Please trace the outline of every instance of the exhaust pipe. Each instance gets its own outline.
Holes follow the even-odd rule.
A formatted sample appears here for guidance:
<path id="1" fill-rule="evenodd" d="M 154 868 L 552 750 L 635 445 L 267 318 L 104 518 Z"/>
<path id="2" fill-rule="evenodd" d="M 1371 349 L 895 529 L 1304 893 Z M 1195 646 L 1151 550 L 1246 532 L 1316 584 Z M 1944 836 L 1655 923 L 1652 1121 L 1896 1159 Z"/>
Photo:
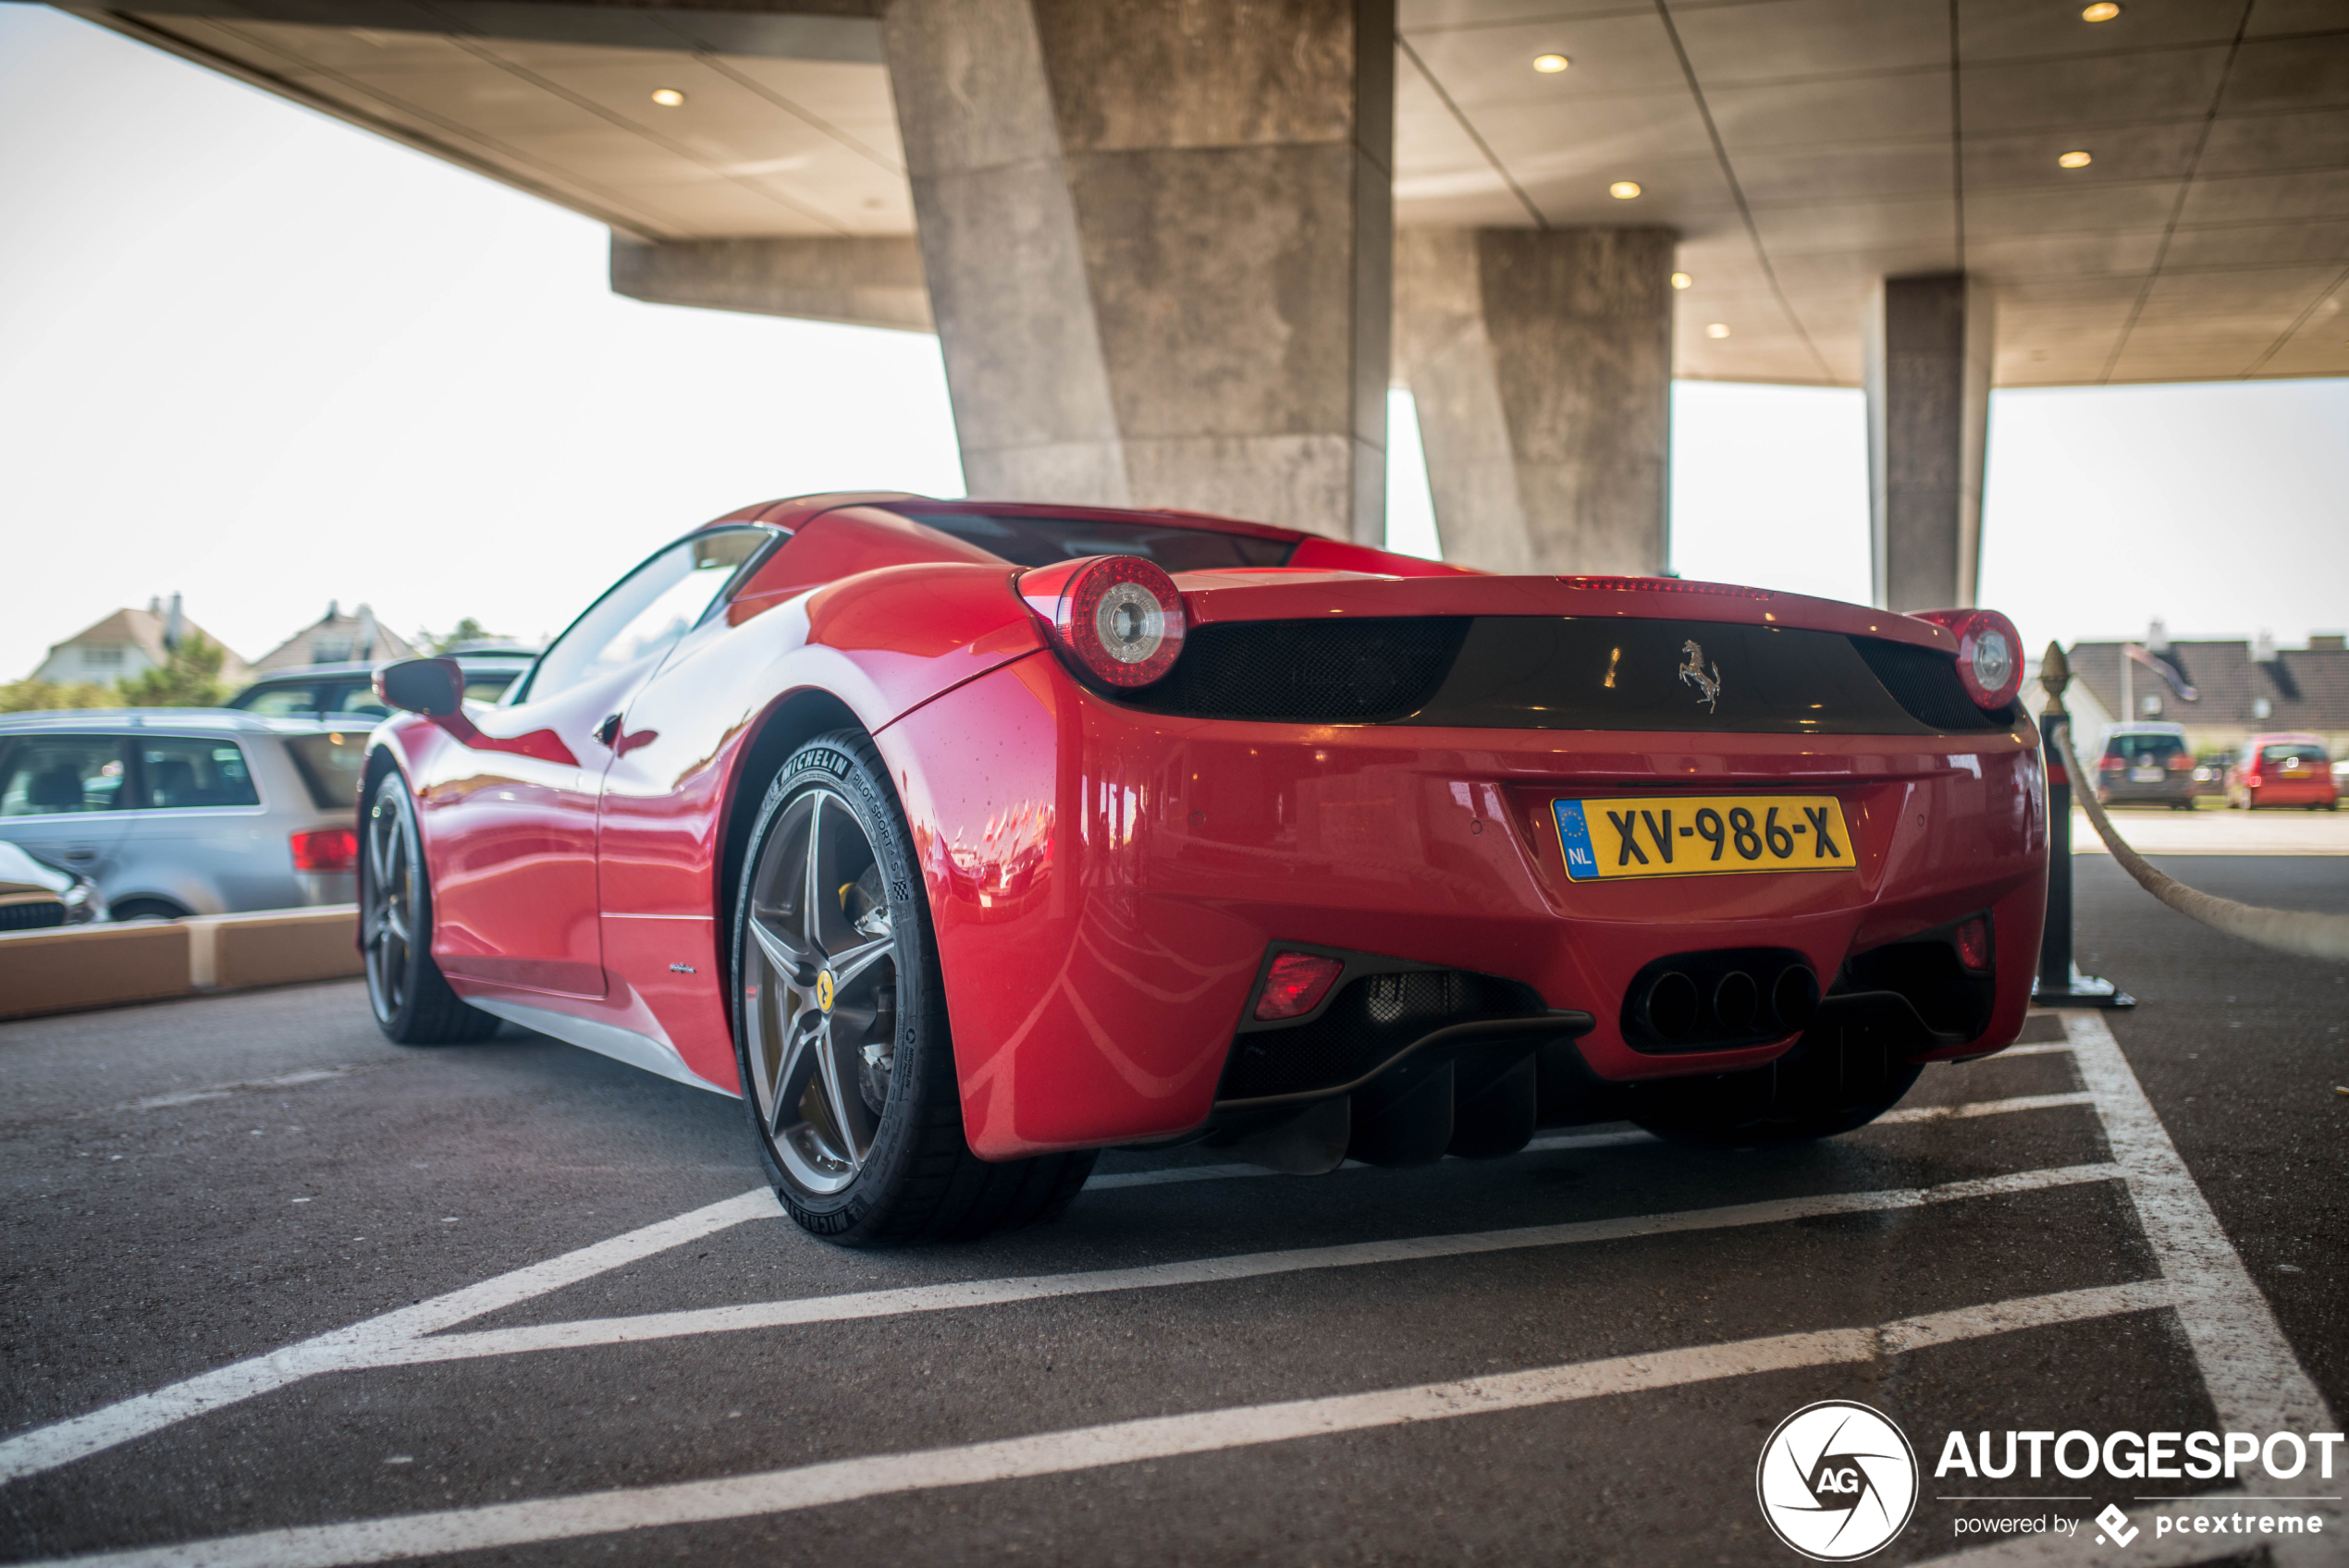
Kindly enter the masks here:
<path id="1" fill-rule="evenodd" d="M 1680 971 L 1666 971 L 1657 975 L 1649 986 L 1642 1004 L 1646 1024 L 1657 1035 L 1667 1040 L 1682 1037 L 1693 1031 L 1701 1019 L 1702 998 L 1694 980 Z"/>
<path id="2" fill-rule="evenodd" d="M 1790 1032 L 1805 1028 L 1816 1014 L 1820 995 L 1817 978 L 1808 965 L 1795 964 L 1783 969 L 1773 983 L 1771 996 L 1772 1012 L 1780 1027 Z"/>
<path id="3" fill-rule="evenodd" d="M 1752 975 L 1740 970 L 1732 970 L 1720 976 L 1714 988 L 1713 1010 L 1716 1022 L 1724 1033 L 1732 1035 L 1743 1035 L 1752 1030 L 1760 1010 L 1762 999 L 1760 988 Z"/>

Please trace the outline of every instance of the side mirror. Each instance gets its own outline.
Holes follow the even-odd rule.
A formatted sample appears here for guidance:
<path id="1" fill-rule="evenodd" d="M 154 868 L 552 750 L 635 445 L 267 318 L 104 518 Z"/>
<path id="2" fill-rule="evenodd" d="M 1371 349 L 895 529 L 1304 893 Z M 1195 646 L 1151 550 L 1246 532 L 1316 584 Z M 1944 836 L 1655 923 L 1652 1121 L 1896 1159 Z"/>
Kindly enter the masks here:
<path id="1" fill-rule="evenodd" d="M 446 658 L 400 660 L 376 671 L 372 681 L 375 693 L 389 706 L 439 719 L 461 713 L 464 677 L 456 660 Z"/>

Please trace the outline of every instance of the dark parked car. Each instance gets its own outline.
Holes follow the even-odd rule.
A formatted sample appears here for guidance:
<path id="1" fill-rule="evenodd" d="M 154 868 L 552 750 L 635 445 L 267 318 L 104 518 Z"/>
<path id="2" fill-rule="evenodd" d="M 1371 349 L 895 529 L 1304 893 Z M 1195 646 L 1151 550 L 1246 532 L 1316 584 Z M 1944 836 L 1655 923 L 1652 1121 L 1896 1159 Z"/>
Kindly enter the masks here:
<path id="1" fill-rule="evenodd" d="M 239 692 L 225 706 L 266 717 L 379 719 L 390 712 L 373 691 L 373 676 L 387 661 L 316 665 L 272 672 Z M 463 674 L 465 700 L 496 704 L 506 689 L 535 662 L 536 651 L 523 648 L 472 648 L 452 653 Z"/>
<path id="2" fill-rule="evenodd" d="M 2152 803 L 2192 811 L 2195 789 L 2194 756 L 2182 726 L 2163 723 L 2133 723 L 2115 726 L 2107 732 L 2096 782 L 2097 799 L 2106 803 Z"/>

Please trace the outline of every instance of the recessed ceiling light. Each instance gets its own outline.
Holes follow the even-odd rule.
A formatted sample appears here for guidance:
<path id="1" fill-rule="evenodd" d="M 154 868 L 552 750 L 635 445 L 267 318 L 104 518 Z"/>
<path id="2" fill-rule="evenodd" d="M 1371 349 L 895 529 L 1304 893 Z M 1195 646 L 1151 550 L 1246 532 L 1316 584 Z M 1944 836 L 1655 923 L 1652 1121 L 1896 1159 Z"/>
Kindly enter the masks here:
<path id="1" fill-rule="evenodd" d="M 2097 3 L 2086 6 L 2081 13 L 2083 20 L 2093 23 L 2108 21 L 2116 18 L 2121 13 L 2121 6 L 2111 0 L 2097 0 Z"/>
<path id="2" fill-rule="evenodd" d="M 1674 272 L 1670 277 L 1671 287 L 1676 289 L 1686 289 L 1691 287 L 1693 282 L 1691 276 L 1684 272 Z"/>
<path id="3" fill-rule="evenodd" d="M 1638 183 L 1627 180 L 1613 182 L 1608 188 L 1609 195 L 1619 200 L 1632 200 L 1642 195 L 1642 188 Z"/>
<path id="4" fill-rule="evenodd" d="M 1536 71 L 1545 74 L 1562 73 L 1569 68 L 1571 62 L 1569 58 L 1560 54 L 1548 53 L 1535 56 L 1531 64 Z"/>
<path id="5" fill-rule="evenodd" d="M 2062 153 L 2057 160 L 2060 167 L 2067 169 L 2075 169 L 2089 165 L 2092 162 L 2092 153 L 2084 150 L 2074 150 Z"/>
<path id="6" fill-rule="evenodd" d="M 652 102 L 663 107 L 680 107 L 686 102 L 686 95 L 681 91 L 673 88 L 664 87 L 654 90 L 650 95 Z"/>
<path id="7" fill-rule="evenodd" d="M 1723 339 L 1730 336 L 1730 329 L 1726 324 L 1715 323 L 1707 325 L 1704 329 L 1707 337 L 1714 339 Z"/>

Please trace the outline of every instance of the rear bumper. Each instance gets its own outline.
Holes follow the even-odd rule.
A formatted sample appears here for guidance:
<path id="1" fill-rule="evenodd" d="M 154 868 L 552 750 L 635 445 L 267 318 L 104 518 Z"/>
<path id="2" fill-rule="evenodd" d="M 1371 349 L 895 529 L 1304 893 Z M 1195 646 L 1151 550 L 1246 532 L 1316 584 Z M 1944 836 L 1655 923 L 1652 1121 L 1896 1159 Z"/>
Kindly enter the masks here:
<path id="1" fill-rule="evenodd" d="M 2253 807 L 2275 806 L 2285 807 L 2330 806 L 2338 799 L 2339 790 L 2333 786 L 2320 781 L 2312 783 L 2296 782 L 2268 784 L 2256 789 L 2244 788 L 2244 792 Z"/>
<path id="2" fill-rule="evenodd" d="M 1986 911 L 1995 919 L 1995 1005 L 1978 1035 L 1927 1054 L 1976 1056 L 2011 1041 L 2025 1010 L 2046 896 L 2047 829 L 2043 778 L 2032 728 L 1961 738 L 1744 737 L 1293 725 L 1169 718 L 1113 705 L 1080 690 L 1050 656 L 1029 656 L 972 681 L 884 729 L 878 739 L 903 793 L 929 888 L 972 1146 L 989 1158 L 1176 1135 L 1206 1121 L 1268 946 L 1291 942 L 1374 954 L 1518 982 L 1551 1009 L 1589 1012 L 1580 1055 L 1600 1078 L 1619 1082 L 1757 1067 L 1789 1048 L 1793 1035 L 1737 1050 L 1640 1051 L 1623 1037 L 1625 988 L 1644 964 L 1676 952 L 1760 947 L 1798 951 L 1830 986 L 1851 955 Z M 1851 871 L 1577 882 L 1568 878 L 1550 802 L 1559 798 L 1676 790 L 1831 793 L 1842 802 L 1855 862 Z"/>
<path id="3" fill-rule="evenodd" d="M 2170 803 L 2191 801 L 2199 791 L 2190 774 L 2183 774 L 2154 783 L 2139 783 L 2123 778 L 2099 781 L 2097 787 L 2098 799 L 2108 803 L 2150 802 Z"/>

